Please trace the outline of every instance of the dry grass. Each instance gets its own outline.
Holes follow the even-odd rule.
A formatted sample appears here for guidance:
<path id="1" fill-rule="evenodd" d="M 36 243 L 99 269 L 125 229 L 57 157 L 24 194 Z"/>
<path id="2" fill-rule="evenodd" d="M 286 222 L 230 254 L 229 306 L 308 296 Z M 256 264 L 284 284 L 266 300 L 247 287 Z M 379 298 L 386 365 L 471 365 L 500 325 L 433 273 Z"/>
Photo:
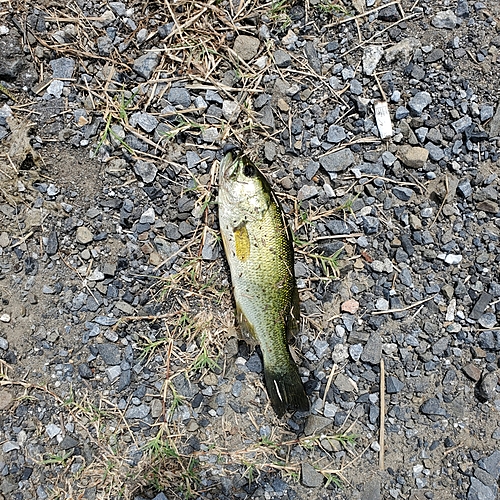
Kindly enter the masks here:
<path id="1" fill-rule="evenodd" d="M 10 378 L 5 363 L 0 364 L 0 385 L 17 390 L 17 394 L 11 414 L 19 404 L 35 404 L 41 396 L 56 410 L 61 421 L 73 423 L 92 449 L 92 459 L 86 459 L 77 467 L 82 458 L 58 452 L 50 443 L 46 454 L 32 458 L 47 478 L 50 498 L 79 497 L 86 488 L 95 488 L 99 499 L 130 498 L 141 492 L 165 490 L 175 498 L 203 495 L 200 479 L 208 471 L 218 471 L 219 475 L 240 474 L 252 483 L 260 473 L 279 472 L 298 481 L 301 461 L 289 458 L 292 449 L 310 450 L 311 456 L 323 456 L 314 465 L 329 481 L 337 481 L 359 456 L 353 433 L 328 434 L 295 439 L 288 438 L 284 425 L 274 419 L 272 434 L 266 438 L 259 438 L 260 416 L 250 410 L 247 417 L 252 420 L 251 435 L 239 435 L 241 416 L 229 409 L 219 429 L 198 433 L 202 447 L 200 451 L 185 452 L 187 440 L 196 431 L 188 431 L 179 416 L 186 402 L 176 389 L 176 379 L 183 376 L 194 384 L 210 374 L 226 374 L 224 346 L 234 334 L 231 294 L 220 259 L 214 262 L 202 260 L 201 252 L 208 234 L 213 231 L 217 161 L 205 181 L 195 178 L 184 165 L 175 161 L 175 142 L 192 144 L 207 126 L 216 126 L 222 143 L 229 138 L 248 145 L 265 140 L 279 143 L 276 132 L 261 126 L 252 105 L 255 97 L 265 90 L 263 80 L 271 71 L 283 79 L 303 83 L 310 88 L 318 88 L 327 81 L 313 72 L 303 54 L 297 52 L 293 57 L 304 70 L 276 69 L 272 63 L 273 41 L 262 42 L 255 59 L 264 58 L 261 66 L 241 60 L 231 47 L 237 34 L 256 34 L 251 20 L 265 15 L 274 27 L 286 32 L 291 22 L 288 12 L 292 2 L 281 0 L 261 2 L 255 0 L 194 2 L 190 0 L 179 0 L 175 2 L 131 2 L 142 23 L 123 40 L 130 47 L 122 54 L 114 47 L 109 55 L 99 54 L 96 41 L 104 32 L 101 15 L 88 18 L 76 3 L 61 5 L 47 2 L 44 8 L 49 29 L 44 35 L 27 28 L 23 36 L 34 36 L 45 54 L 29 46 L 40 77 L 38 89 L 41 95 L 50 82 L 49 58 L 68 56 L 93 76 L 91 82 L 69 81 L 84 99 L 83 104 L 88 114 L 87 124 L 100 119 L 100 136 L 94 150 L 106 162 L 113 147 L 118 146 L 132 158 L 153 161 L 162 168 L 168 163 L 180 173 L 175 180 L 182 188 L 181 196 L 191 191 L 201 222 L 174 256 L 179 260 L 166 272 L 166 261 L 157 266 L 158 276 L 153 277 L 154 300 L 161 304 L 161 313 L 156 315 L 123 317 L 115 327 L 138 330 L 135 348 L 163 381 L 162 391 L 152 396 L 161 398 L 162 413 L 144 433 L 125 418 L 126 410 L 92 390 L 76 388 L 63 396 L 50 387 L 32 384 Z M 195 107 L 160 115 L 157 105 L 175 83 L 192 90 L 216 90 L 224 98 L 238 103 L 241 112 L 237 121 L 208 124 Z M 299 252 L 323 279 L 338 279 L 338 255 L 325 255 L 315 250 L 318 240 L 314 225 L 335 213 L 302 208 L 293 198 L 296 235 L 304 244 Z M 148 28 L 148 39 L 159 56 L 159 63 L 150 79 L 139 82 L 133 78 L 132 61 L 145 51 L 137 45 L 137 31 Z M 158 140 L 130 124 L 130 115 L 137 111 L 148 111 L 168 126 L 168 132 Z M 131 134 L 151 147 L 153 152 L 145 153 L 132 148 L 118 132 Z M 332 449 L 347 449 L 353 461 L 338 466 L 331 453 Z M 20 2 L 11 2 L 8 6 L 18 10 L 22 26 L 26 26 L 28 7 Z M 25 96 L 16 92 L 15 111 L 20 111 L 30 104 Z M 161 41 L 158 37 L 158 27 L 173 22 L 171 33 Z M 221 83 L 223 73 L 232 71 L 233 85 Z M 333 95 L 327 90 L 327 98 L 343 104 L 341 93 Z M 137 465 L 130 461 L 134 450 L 142 453 Z M 64 31 L 74 33 L 62 43 L 58 37 Z M 342 9 L 323 2 L 338 17 Z M 154 332 L 138 325 L 161 324 Z M 278 126 L 291 128 L 290 116 Z M 45 431 L 40 426 L 35 432 L 41 440 Z M 262 393 L 262 381 L 251 380 Z M 310 16 L 310 5 L 306 1 L 306 15 Z M 342 216 L 347 216 L 347 207 L 341 207 Z M 265 417 L 274 418 L 268 409 Z"/>

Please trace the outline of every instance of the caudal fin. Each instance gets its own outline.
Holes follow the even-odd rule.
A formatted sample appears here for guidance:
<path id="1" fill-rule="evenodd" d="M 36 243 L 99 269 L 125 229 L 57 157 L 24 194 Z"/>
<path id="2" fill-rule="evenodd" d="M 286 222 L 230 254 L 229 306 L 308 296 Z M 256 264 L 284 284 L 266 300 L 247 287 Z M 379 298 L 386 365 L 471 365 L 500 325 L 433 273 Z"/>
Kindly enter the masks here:
<path id="1" fill-rule="evenodd" d="M 291 362 L 285 369 L 279 369 L 264 366 L 264 373 L 267 390 L 272 406 L 278 417 L 282 417 L 287 410 L 296 411 L 294 410 L 308 411 L 310 407 L 306 393 L 296 365 Z"/>

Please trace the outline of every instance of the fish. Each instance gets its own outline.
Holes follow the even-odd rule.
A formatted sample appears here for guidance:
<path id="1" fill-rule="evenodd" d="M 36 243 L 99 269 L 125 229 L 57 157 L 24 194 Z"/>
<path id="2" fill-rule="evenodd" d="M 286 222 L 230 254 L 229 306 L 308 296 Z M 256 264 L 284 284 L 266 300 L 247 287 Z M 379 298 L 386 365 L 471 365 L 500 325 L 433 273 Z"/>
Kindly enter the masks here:
<path id="1" fill-rule="evenodd" d="M 228 148 L 220 164 L 219 173 L 218 211 L 220 228 L 225 254 L 229 265 L 236 308 L 236 316 L 242 335 L 254 345 L 259 344 L 262 353 L 265 384 L 272 408 L 280 419 L 287 411 L 309 411 L 309 402 L 297 366 L 291 356 L 288 343 L 298 332 L 300 319 L 299 298 L 294 271 L 294 256 L 292 235 L 279 202 L 265 177 L 250 159 L 238 150 Z"/>

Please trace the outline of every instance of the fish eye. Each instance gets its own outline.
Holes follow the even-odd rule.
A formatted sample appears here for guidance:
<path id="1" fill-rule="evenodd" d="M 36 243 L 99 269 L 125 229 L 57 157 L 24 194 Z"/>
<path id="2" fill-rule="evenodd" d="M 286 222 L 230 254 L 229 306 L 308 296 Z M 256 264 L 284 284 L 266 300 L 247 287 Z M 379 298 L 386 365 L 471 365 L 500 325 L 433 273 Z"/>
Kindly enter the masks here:
<path id="1" fill-rule="evenodd" d="M 254 166 L 250 163 L 245 163 L 243 168 L 243 172 L 246 177 L 251 177 L 255 176 L 256 172 L 256 170 Z"/>

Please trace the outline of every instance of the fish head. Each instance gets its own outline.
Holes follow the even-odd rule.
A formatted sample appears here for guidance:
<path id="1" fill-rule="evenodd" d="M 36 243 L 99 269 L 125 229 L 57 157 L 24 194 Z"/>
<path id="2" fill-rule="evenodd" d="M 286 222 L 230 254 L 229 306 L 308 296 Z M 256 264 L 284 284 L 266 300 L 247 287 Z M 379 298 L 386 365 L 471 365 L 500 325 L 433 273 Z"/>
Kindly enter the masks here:
<path id="1" fill-rule="evenodd" d="M 220 201 L 231 206 L 237 211 L 246 211 L 257 212 L 266 210 L 269 205 L 271 198 L 271 189 L 264 176 L 248 157 L 230 150 L 224 157 L 220 165 L 219 180 L 219 193 Z"/>

